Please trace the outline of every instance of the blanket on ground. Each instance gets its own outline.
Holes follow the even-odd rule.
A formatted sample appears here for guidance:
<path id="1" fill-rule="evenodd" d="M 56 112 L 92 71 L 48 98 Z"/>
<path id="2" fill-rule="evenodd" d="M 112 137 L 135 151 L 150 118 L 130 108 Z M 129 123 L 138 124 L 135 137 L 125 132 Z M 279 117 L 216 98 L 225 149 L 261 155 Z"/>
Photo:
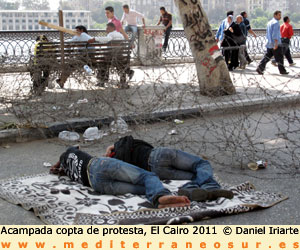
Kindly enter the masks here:
<path id="1" fill-rule="evenodd" d="M 115 225 L 126 224 L 179 224 L 187 222 L 191 222 L 218 216 L 234 214 L 251 211 L 256 208 L 265 208 L 270 207 L 288 198 L 279 194 L 256 191 L 254 187 L 251 183 L 245 183 L 235 186 L 230 187 L 225 185 L 225 188 L 232 190 L 236 196 L 231 200 L 220 198 L 214 201 L 200 202 L 192 202 L 190 207 L 180 208 L 176 208 L 154 209 L 151 204 L 144 197 L 130 194 L 116 196 L 106 195 L 100 195 L 92 190 L 92 189 L 71 181 L 68 177 L 59 177 L 47 173 L 38 175 L 22 177 L 0 181 L 0 197 L 14 204 L 22 205 L 23 208 L 34 211 L 35 215 L 47 224 L 61 224 L 65 225 L 78 224 L 98 225 L 105 224 Z M 178 188 L 187 181 L 164 181 L 164 185 L 175 194 Z"/>

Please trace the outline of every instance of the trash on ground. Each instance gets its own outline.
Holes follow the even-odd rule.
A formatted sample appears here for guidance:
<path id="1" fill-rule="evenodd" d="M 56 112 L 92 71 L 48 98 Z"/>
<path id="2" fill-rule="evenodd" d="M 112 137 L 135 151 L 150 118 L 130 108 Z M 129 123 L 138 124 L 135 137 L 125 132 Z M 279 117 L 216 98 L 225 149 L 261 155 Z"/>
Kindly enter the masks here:
<path id="1" fill-rule="evenodd" d="M 127 124 L 122 118 L 118 118 L 117 121 L 112 121 L 110 125 L 110 131 L 113 133 L 125 134 L 126 132 L 130 131 Z"/>
<path id="2" fill-rule="evenodd" d="M 86 139 L 84 140 L 91 141 L 101 139 L 104 135 L 104 133 L 97 128 L 99 127 L 88 127 L 90 128 L 86 129 L 83 135 L 83 137 Z"/>
<path id="3" fill-rule="evenodd" d="M 176 119 L 173 121 L 177 124 L 183 124 L 184 122 L 184 121 L 177 119 Z"/>
<path id="4" fill-rule="evenodd" d="M 44 167 L 48 167 L 47 168 L 52 166 L 52 164 L 48 162 L 44 162 L 43 165 Z"/>
<path id="5" fill-rule="evenodd" d="M 87 65 L 83 65 L 85 66 L 83 67 L 86 72 L 88 75 L 92 75 L 93 73 L 92 69 Z"/>
<path id="6" fill-rule="evenodd" d="M 71 103 L 68 107 L 69 109 L 73 108 L 74 104 L 75 103 Z"/>
<path id="7" fill-rule="evenodd" d="M 77 101 L 77 104 L 83 104 L 88 103 L 88 99 L 84 98 L 85 99 L 81 99 Z"/>
<path id="8" fill-rule="evenodd" d="M 176 130 L 174 129 L 169 132 L 167 133 L 170 135 L 177 135 L 178 134 Z"/>
<path id="9" fill-rule="evenodd" d="M 255 171 L 259 169 L 263 169 L 267 167 L 267 161 L 265 161 L 259 160 L 261 161 L 253 162 L 248 163 L 248 168 Z"/>
<path id="10" fill-rule="evenodd" d="M 63 131 L 61 132 L 60 132 L 58 137 L 63 140 L 72 141 L 78 141 L 80 139 L 80 135 L 78 133 L 74 132 L 67 131 Z"/>
<path id="11" fill-rule="evenodd" d="M 8 149 L 11 147 L 8 145 L 4 145 L 3 148 Z"/>

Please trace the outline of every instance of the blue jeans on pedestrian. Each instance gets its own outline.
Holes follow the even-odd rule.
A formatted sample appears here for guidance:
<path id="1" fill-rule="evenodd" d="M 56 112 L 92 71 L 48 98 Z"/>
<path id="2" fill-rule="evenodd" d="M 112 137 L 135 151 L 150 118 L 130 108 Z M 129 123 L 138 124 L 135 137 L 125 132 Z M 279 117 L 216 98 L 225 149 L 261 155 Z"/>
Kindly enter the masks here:
<path id="1" fill-rule="evenodd" d="M 168 189 L 164 188 L 160 180 L 155 173 L 150 172 L 125 162 L 112 158 L 101 157 L 93 159 L 88 169 L 88 173 L 90 184 L 93 189 L 101 194 L 118 195 L 129 193 L 140 195 L 146 195 L 147 199 L 155 206 L 159 205 L 158 204 L 158 198 L 164 195 L 170 195 L 171 193 Z"/>
<path id="2" fill-rule="evenodd" d="M 213 189 L 220 189 L 220 185 L 214 180 L 212 168 L 209 162 L 199 157 L 179 150 L 163 147 L 159 147 L 153 149 L 150 154 L 149 159 L 149 166 L 153 172 L 157 174 L 160 179 L 181 180 L 192 180 L 184 185 L 180 188 L 190 188 Z"/>
<path id="3" fill-rule="evenodd" d="M 132 32 L 131 42 L 134 43 L 134 41 L 135 41 L 138 30 L 138 27 L 134 25 L 127 25 L 125 28 L 125 32 Z"/>

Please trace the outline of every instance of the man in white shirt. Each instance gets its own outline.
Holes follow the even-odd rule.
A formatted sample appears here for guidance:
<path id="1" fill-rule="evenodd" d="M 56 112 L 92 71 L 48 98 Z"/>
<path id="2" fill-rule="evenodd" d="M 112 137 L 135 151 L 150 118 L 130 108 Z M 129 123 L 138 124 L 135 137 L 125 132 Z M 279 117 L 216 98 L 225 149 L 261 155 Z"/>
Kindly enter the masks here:
<path id="1" fill-rule="evenodd" d="M 116 31 L 115 25 L 112 23 L 107 23 L 107 29 L 106 27 L 107 36 L 105 37 L 96 37 L 92 38 L 92 36 L 88 41 L 88 43 L 98 42 L 101 43 L 107 43 L 113 40 L 124 40 L 124 37 L 120 32 Z"/>
<path id="2" fill-rule="evenodd" d="M 127 22 L 127 26 L 125 28 L 125 32 L 132 32 L 132 36 L 131 41 L 134 42 L 135 40 L 138 29 L 137 26 L 137 18 L 142 19 L 143 25 L 144 28 L 145 26 L 145 20 L 143 14 L 140 13 L 134 10 L 129 9 L 129 7 L 126 3 L 124 6 L 123 4 L 123 11 L 124 11 L 123 15 L 121 19 L 121 23 L 124 25 L 125 22 Z"/>
<path id="3" fill-rule="evenodd" d="M 75 27 L 76 31 L 79 34 L 75 36 L 71 39 L 66 40 L 66 42 L 85 42 L 93 38 L 87 34 L 87 30 L 85 26 L 80 25 Z"/>
<path id="4" fill-rule="evenodd" d="M 88 43 L 98 42 L 101 43 L 107 43 L 113 40 L 124 40 L 124 37 L 120 32 L 116 31 L 116 29 L 115 25 L 111 22 L 107 24 L 107 29 L 106 27 L 107 36 L 105 37 L 95 37 L 88 40 Z M 97 77 L 99 80 L 98 86 L 99 86 L 103 87 L 106 81 L 107 83 L 109 79 L 109 67 L 107 68 L 101 68 L 98 70 Z M 125 72 L 128 76 L 129 80 L 133 77 L 134 73 L 135 72 L 128 67 Z M 120 85 L 121 88 L 127 88 L 129 87 L 127 83 L 123 83 L 124 79 L 122 79 L 122 81 Z"/>

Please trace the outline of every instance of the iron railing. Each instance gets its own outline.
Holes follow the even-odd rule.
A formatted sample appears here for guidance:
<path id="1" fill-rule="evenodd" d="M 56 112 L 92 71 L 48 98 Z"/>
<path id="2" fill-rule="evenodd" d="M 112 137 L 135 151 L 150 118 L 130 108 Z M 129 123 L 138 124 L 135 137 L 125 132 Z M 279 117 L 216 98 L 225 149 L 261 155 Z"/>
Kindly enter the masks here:
<path id="1" fill-rule="evenodd" d="M 46 35 L 50 41 L 59 41 L 59 32 L 55 31 L 0 31 L 0 66 L 3 67 L 13 65 L 24 65 L 28 64 L 30 58 L 33 54 L 35 44 L 35 40 L 38 35 Z M 171 59 L 187 57 L 191 57 L 192 55 L 190 48 L 183 29 L 175 29 L 171 32 L 168 49 L 163 55 L 167 59 Z M 266 32 L 263 28 L 254 30 L 258 37 L 248 36 L 247 45 L 249 54 L 254 55 L 263 54 L 265 50 L 266 36 Z M 294 29 L 295 34 L 290 43 L 291 53 L 300 53 L 300 29 Z M 89 33 L 92 36 L 105 36 L 105 30 L 90 30 Z M 138 54 L 138 39 L 135 42 L 135 47 L 132 53 L 132 58 L 137 60 Z M 65 34 L 65 40 L 72 36 Z"/>

